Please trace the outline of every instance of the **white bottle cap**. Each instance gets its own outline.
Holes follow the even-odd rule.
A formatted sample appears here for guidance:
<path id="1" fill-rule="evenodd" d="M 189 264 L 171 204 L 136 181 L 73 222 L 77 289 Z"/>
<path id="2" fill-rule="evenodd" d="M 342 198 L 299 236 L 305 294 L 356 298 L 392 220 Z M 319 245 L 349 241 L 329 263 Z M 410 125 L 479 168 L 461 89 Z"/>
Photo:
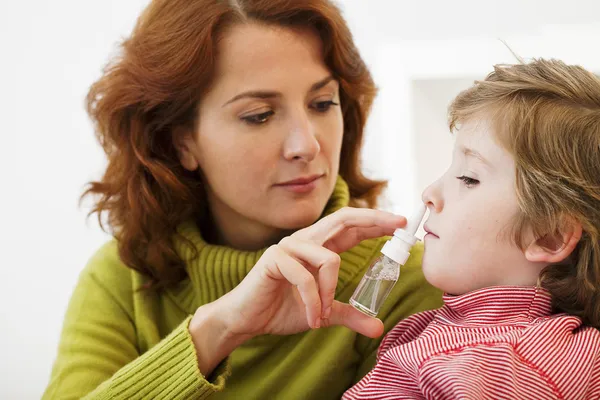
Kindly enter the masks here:
<path id="1" fill-rule="evenodd" d="M 427 209 L 425 204 L 421 203 L 408 220 L 407 225 L 403 228 L 396 229 L 393 238 L 386 242 L 381 251 L 384 255 L 401 265 L 404 265 L 410 254 L 410 250 L 418 239 L 415 235 L 423 219 Z"/>

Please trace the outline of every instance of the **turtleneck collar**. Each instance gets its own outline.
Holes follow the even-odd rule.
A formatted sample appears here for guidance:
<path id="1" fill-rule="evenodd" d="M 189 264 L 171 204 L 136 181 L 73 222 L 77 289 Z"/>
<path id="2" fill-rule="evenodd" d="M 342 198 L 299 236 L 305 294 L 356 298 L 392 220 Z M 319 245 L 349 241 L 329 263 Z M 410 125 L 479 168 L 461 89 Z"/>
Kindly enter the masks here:
<path id="1" fill-rule="evenodd" d="M 180 305 L 188 312 L 193 313 L 195 309 L 201 305 L 214 301 L 236 287 L 245 277 L 267 248 L 256 251 L 243 251 L 224 246 L 209 244 L 203 239 L 197 226 L 192 220 L 179 226 L 178 232 L 181 236 L 175 239 L 175 244 L 178 254 L 186 264 L 189 279 L 184 280 L 179 286 L 171 291 Z M 342 264 L 340 268 L 338 285 L 343 285 L 351 280 L 358 270 L 357 266 L 362 265 L 372 257 L 374 251 L 371 247 L 359 245 L 342 256 Z M 322 217 L 330 214 L 348 205 L 350 200 L 349 189 L 346 183 L 342 178 L 338 177 L 332 194 L 324 210 Z"/>
<path id="2" fill-rule="evenodd" d="M 461 295 L 455 296 L 446 294 L 443 298 L 444 305 L 440 312 L 439 317 L 449 323 L 474 326 L 483 325 L 496 325 L 528 323 L 537 318 L 551 315 L 552 311 L 551 297 L 548 291 L 539 287 L 497 286 L 477 290 Z"/>

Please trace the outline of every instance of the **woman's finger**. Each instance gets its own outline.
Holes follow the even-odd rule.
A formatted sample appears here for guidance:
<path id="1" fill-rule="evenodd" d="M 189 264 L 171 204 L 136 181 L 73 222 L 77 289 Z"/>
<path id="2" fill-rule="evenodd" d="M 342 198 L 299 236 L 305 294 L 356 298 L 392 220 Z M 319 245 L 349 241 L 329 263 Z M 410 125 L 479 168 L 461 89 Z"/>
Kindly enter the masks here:
<path id="1" fill-rule="evenodd" d="M 313 275 L 302 265 L 278 246 L 272 246 L 264 253 L 270 261 L 266 266 L 264 272 L 268 278 L 279 280 L 285 280 L 296 287 L 305 306 L 308 325 L 312 328 L 319 328 L 321 324 L 321 302 L 317 284 Z"/>
<path id="2" fill-rule="evenodd" d="M 335 295 L 335 290 L 337 286 L 339 268 L 340 264 L 340 256 L 333 252 L 311 242 L 292 237 L 285 237 L 279 244 L 283 250 L 293 257 L 308 264 L 312 267 L 318 270 L 318 289 L 321 301 L 321 315 L 323 319 L 328 319 L 331 312 L 331 308 Z"/>
<path id="3" fill-rule="evenodd" d="M 352 330 L 368 337 L 375 338 L 380 336 L 383 334 L 384 328 L 382 321 L 376 318 L 367 315 L 359 311 L 350 305 L 334 300 L 330 319 L 325 321 L 324 325 L 342 325 L 347 327 Z"/>
<path id="4" fill-rule="evenodd" d="M 351 248 L 355 246 L 364 240 L 393 234 L 396 228 L 385 228 L 378 226 L 371 227 L 358 227 L 350 228 L 342 234 L 332 238 L 323 244 L 324 247 L 334 252 L 339 253 Z"/>
<path id="5" fill-rule="evenodd" d="M 406 217 L 400 216 L 379 210 L 346 207 L 318 221 L 313 225 L 296 232 L 292 235 L 301 239 L 311 241 L 317 244 L 322 245 L 342 232 L 350 228 L 370 228 L 376 226 L 386 229 L 394 229 L 402 227 L 406 224 Z"/>

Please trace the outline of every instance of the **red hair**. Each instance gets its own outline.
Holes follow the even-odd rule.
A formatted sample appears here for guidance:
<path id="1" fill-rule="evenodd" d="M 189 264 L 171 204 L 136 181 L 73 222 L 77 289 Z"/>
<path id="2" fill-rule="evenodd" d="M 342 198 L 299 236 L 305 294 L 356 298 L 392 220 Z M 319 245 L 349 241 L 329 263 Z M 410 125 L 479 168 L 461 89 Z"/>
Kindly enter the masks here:
<path id="1" fill-rule="evenodd" d="M 91 213 L 96 213 L 104 230 L 101 216 L 106 212 L 108 225 L 119 244 L 119 255 L 126 265 L 147 276 L 153 286 L 168 286 L 185 278 L 185 267 L 176 252 L 172 241 L 179 223 L 191 219 L 203 223 L 207 217 L 205 194 L 198 174 L 187 171 L 181 166 L 172 139 L 172 132 L 177 128 L 193 126 L 200 97 L 207 88 L 214 71 L 217 40 L 223 30 L 235 23 L 255 22 L 286 27 L 305 27 L 317 31 L 323 43 L 325 62 L 340 83 L 340 97 L 344 122 L 344 133 L 340 161 L 340 174 L 348 183 L 353 204 L 361 203 L 373 207 L 386 182 L 367 179 L 361 171 L 360 158 L 364 125 L 376 92 L 372 78 L 353 42 L 351 34 L 338 9 L 328 0 L 231 0 L 153 0 L 141 15 L 130 37 L 122 43 L 119 55 L 108 64 L 102 77 L 92 85 L 87 97 L 87 111 L 94 123 L 97 137 L 108 158 L 108 166 L 101 180 L 91 183 L 82 196 L 93 195 L 97 199 Z"/>

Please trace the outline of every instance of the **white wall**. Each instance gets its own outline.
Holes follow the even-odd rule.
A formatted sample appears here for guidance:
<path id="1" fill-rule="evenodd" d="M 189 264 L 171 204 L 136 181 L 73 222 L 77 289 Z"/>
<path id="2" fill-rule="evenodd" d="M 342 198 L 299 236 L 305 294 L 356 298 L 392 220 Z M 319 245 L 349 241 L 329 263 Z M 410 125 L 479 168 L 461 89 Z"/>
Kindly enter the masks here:
<path id="1" fill-rule="evenodd" d="M 0 244 L 1 254 L 0 273 L 1 283 L 0 398 L 7 399 L 39 399 L 46 384 L 55 353 L 65 307 L 78 274 L 92 253 L 106 238 L 92 218 L 86 225 L 85 210 L 78 209 L 78 197 L 85 183 L 99 174 L 104 164 L 103 154 L 96 144 L 90 124 L 83 110 L 83 99 L 90 83 L 100 75 L 101 69 L 114 44 L 132 28 L 136 16 L 146 1 L 89 0 L 35 1 L 0 0 L 0 170 L 2 186 L 0 200 Z"/>
<path id="2" fill-rule="evenodd" d="M 105 161 L 83 110 L 83 97 L 117 42 L 130 31 L 146 0 L 87 0 L 33 1 L 1 0 L 0 5 L 0 168 L 2 187 L 0 201 L 1 291 L 0 398 L 39 398 L 46 384 L 55 352 L 64 310 L 79 271 L 96 248 L 107 239 L 93 219 L 85 223 L 85 210 L 78 209 L 77 200 L 85 183 L 100 174 Z M 496 38 L 501 37 L 521 56 L 554 56 L 600 71 L 600 53 L 596 50 L 600 37 L 600 2 L 589 0 L 555 1 L 491 0 L 447 1 L 343 0 L 342 4 L 359 46 L 381 89 L 368 128 L 364 159 L 373 176 L 391 178 L 387 208 L 406 213 L 417 203 L 422 187 L 446 167 L 446 150 L 452 143 L 445 126 L 445 107 L 457 91 L 473 79 L 484 76 L 494 63 L 513 61 L 512 56 Z"/>
<path id="3" fill-rule="evenodd" d="M 475 79 L 481 79 L 491 71 L 493 64 L 517 62 L 507 46 L 524 59 L 535 57 L 559 58 L 569 63 L 579 64 L 600 73 L 600 53 L 596 51 L 600 38 L 600 2 L 593 0 L 581 0 L 566 2 L 559 0 L 484 0 L 430 1 L 377 1 L 345 0 L 346 16 L 357 37 L 357 42 L 368 62 L 381 89 L 369 124 L 365 152 L 365 165 L 375 176 L 390 179 L 385 207 L 407 215 L 419 201 L 422 189 L 446 167 L 451 141 L 446 134 L 446 108 L 451 99 Z M 429 144 L 431 153 L 427 155 L 425 144 Z"/>

